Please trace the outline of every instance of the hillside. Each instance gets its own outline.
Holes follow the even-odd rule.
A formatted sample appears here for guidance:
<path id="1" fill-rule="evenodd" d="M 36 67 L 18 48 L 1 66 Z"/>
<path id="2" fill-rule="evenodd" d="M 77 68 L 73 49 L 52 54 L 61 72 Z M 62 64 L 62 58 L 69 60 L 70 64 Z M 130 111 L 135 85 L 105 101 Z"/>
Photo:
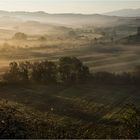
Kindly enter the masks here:
<path id="1" fill-rule="evenodd" d="M 120 114 L 123 118 L 123 113 L 127 113 L 127 109 L 125 109 L 125 105 L 130 104 L 133 108 L 132 104 L 136 104 L 138 108 L 140 106 L 139 101 L 139 88 L 133 85 L 123 85 L 118 87 L 118 85 L 106 85 L 86 84 L 69 87 L 56 86 L 30 85 L 24 86 L 14 85 L 1 85 L 0 91 L 1 97 L 5 99 L 1 101 L 0 106 L 0 112 L 2 112 L 0 118 L 2 121 L 0 129 L 1 134 L 0 138 L 55 138 L 53 139 L 60 138 L 94 138 L 92 139 L 99 138 L 133 138 L 134 134 L 128 135 L 127 131 L 132 130 L 129 126 L 125 127 L 119 118 Z M 128 111 L 131 111 L 131 107 L 130 109 L 128 105 Z M 115 131 L 117 130 L 121 127 L 121 131 Z M 6 125 L 7 129 L 3 131 Z"/>
<path id="2" fill-rule="evenodd" d="M 121 25 L 128 22 L 129 20 L 129 22 L 133 19 L 131 18 L 124 18 L 109 16 L 102 15 L 96 14 L 84 15 L 84 14 L 50 14 L 43 12 L 14 12 L 0 11 L 0 16 L 2 21 L 3 18 L 9 20 L 13 22 L 18 21 L 16 22 L 23 21 L 36 21 L 48 23 L 55 25 L 58 25 L 72 27 L 80 27 L 84 25 L 89 25 L 87 24 L 94 26 L 101 27 L 112 26 Z"/>
<path id="3" fill-rule="evenodd" d="M 117 139 L 140 139 L 140 0 L 76 0 L 0 0 L 0 92 L 0 139 L 51 139 L 49 140 L 86 139 L 110 139 L 108 140 Z"/>
<path id="4" fill-rule="evenodd" d="M 112 16 L 126 17 L 140 17 L 140 9 L 123 9 L 121 10 L 114 11 L 106 13 L 105 14 L 105 15 Z"/>

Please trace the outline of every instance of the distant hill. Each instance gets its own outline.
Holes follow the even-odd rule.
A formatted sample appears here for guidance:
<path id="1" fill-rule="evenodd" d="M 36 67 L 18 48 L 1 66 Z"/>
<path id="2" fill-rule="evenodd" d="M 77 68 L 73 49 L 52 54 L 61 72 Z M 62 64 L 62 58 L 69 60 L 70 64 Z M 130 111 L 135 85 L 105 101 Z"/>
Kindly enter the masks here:
<path id="1" fill-rule="evenodd" d="M 7 24 L 10 23 L 11 25 L 11 20 L 9 23 L 9 18 L 10 20 L 14 19 L 14 24 L 15 22 L 24 21 L 36 21 L 45 23 L 49 23 L 53 25 L 57 25 L 73 27 L 89 26 L 102 27 L 118 26 L 123 24 L 129 23 L 133 20 L 134 20 L 133 18 L 119 17 L 105 15 L 93 14 L 75 14 L 71 13 L 63 14 L 49 14 L 42 11 L 34 12 L 28 12 L 20 11 L 16 12 L 0 11 L 0 19 L 1 23 L 4 19 L 4 23 L 5 23 L 7 17 Z"/>
<path id="2" fill-rule="evenodd" d="M 76 26 L 87 25 L 91 24 L 97 26 L 104 26 L 108 25 L 115 24 L 118 19 L 117 17 L 113 17 L 107 16 L 96 14 L 91 14 L 87 15 L 81 14 L 75 14 L 71 13 L 63 14 L 49 14 L 42 11 L 34 12 L 26 12 L 22 11 L 12 12 L 4 11 L 0 11 L 0 18 L 2 18 L 2 19 L 7 17 L 9 20 L 11 17 L 15 19 L 15 18 L 19 20 L 19 19 L 29 21 L 36 21 L 54 24 L 68 26 L 73 26 L 73 24 L 76 28 Z"/>
<path id="3" fill-rule="evenodd" d="M 115 16 L 126 17 L 140 17 L 140 8 L 138 9 L 124 9 L 116 11 L 112 11 L 112 12 L 105 13 L 105 15 L 111 16 Z"/>
<path id="4" fill-rule="evenodd" d="M 19 25 L 19 23 L 29 21 L 36 21 L 42 23 L 61 26 L 70 27 L 74 27 L 74 28 L 86 26 L 101 27 L 112 27 L 117 26 L 132 25 L 139 26 L 139 18 L 129 17 L 120 17 L 104 15 L 96 14 L 77 14 L 71 13 L 63 14 L 49 14 L 42 11 L 34 12 L 26 12 L 22 11 L 12 12 L 4 11 L 0 11 L 0 26 L 9 25 L 7 26 L 13 25 L 11 26 Z"/>

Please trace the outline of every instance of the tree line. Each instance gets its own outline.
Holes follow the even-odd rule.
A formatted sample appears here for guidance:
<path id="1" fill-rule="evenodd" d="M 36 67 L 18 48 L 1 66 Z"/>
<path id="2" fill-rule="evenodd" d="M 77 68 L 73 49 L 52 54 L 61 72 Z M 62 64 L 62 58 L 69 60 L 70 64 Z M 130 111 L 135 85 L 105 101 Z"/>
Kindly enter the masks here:
<path id="1" fill-rule="evenodd" d="M 24 62 L 11 62 L 9 65 L 9 69 L 3 76 L 3 80 L 10 83 L 27 83 L 29 82 L 47 84 L 54 84 L 58 83 L 69 84 L 69 85 L 79 83 L 91 82 L 99 84 L 139 84 L 140 82 L 140 66 L 136 67 L 133 73 L 128 73 L 126 72 L 119 74 L 107 72 L 97 72 L 93 74 L 91 74 L 89 68 L 83 64 L 80 60 L 75 57 L 61 57 L 58 62 L 49 61 L 47 60 L 35 62 L 26 61 Z"/>
<path id="2" fill-rule="evenodd" d="M 24 83 L 31 82 L 49 84 L 62 83 L 67 84 L 71 84 L 83 82 L 89 79 L 90 75 L 89 68 L 83 64 L 80 60 L 74 57 L 61 57 L 58 62 L 54 62 L 46 60 L 42 61 L 34 62 L 32 63 L 28 61 L 24 62 L 11 62 L 9 65 L 9 69 L 3 76 L 4 81 L 14 83 Z"/>
<path id="3" fill-rule="evenodd" d="M 133 68 L 135 69 L 131 72 L 114 73 L 106 72 L 105 71 L 101 72 L 97 72 L 92 75 L 92 80 L 94 83 L 103 84 L 128 84 L 139 85 L 140 83 L 140 65 L 137 66 Z"/>

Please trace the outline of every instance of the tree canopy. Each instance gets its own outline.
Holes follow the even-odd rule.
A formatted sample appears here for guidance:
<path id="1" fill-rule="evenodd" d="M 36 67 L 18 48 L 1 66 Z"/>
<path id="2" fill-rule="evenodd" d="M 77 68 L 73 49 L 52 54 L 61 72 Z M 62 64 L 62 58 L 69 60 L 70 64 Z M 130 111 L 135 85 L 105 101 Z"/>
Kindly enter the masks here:
<path id="1" fill-rule="evenodd" d="M 5 73 L 3 77 L 5 81 L 10 82 L 20 82 L 24 83 L 23 82 L 27 83 L 28 82 L 47 83 L 47 84 L 52 83 L 62 83 L 69 84 L 78 83 L 86 81 L 89 77 L 90 74 L 89 69 L 88 67 L 84 66 L 82 62 L 78 59 L 74 57 L 64 57 L 60 58 L 58 63 L 46 60 L 32 63 L 28 61 L 24 62 L 13 62 L 9 64 L 9 70 Z"/>

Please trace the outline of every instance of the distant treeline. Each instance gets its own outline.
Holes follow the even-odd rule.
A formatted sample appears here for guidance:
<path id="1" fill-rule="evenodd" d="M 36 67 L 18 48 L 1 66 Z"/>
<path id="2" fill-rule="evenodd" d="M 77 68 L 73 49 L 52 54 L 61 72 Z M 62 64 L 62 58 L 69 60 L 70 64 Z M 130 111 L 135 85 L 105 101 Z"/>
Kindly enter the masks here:
<path id="1" fill-rule="evenodd" d="M 54 62 L 46 60 L 42 61 L 34 62 L 32 63 L 28 61 L 22 62 L 13 62 L 9 64 L 9 69 L 3 76 L 3 80 L 9 83 L 31 83 L 50 84 L 54 84 L 59 83 L 71 85 L 76 84 L 88 82 L 91 82 L 103 84 L 136 84 L 140 83 L 140 66 L 136 67 L 134 72 L 132 73 L 123 73 L 119 74 L 106 72 L 99 72 L 92 74 L 90 72 L 88 67 L 83 64 L 80 60 L 75 57 L 61 57 L 58 62 Z"/>

